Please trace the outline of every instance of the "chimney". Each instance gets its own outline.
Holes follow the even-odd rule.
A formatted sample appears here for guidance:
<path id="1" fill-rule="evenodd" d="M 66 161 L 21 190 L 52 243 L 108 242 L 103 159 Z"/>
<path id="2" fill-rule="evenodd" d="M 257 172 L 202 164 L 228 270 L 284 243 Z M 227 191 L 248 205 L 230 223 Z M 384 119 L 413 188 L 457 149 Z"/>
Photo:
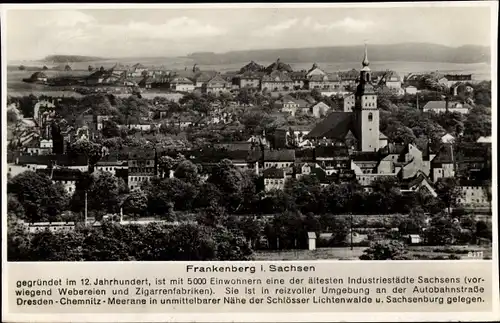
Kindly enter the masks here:
<path id="1" fill-rule="evenodd" d="M 449 108 L 449 96 L 446 96 L 445 101 L 445 111 L 448 112 Z"/>

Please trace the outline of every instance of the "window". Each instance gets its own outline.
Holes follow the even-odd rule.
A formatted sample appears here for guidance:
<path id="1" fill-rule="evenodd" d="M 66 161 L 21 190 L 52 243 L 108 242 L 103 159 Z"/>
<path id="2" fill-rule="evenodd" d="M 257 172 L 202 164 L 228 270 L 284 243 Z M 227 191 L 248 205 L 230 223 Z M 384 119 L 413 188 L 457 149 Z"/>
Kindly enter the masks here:
<path id="1" fill-rule="evenodd" d="M 374 114 L 370 113 L 368 115 L 368 121 L 372 122 L 373 120 L 373 115 Z"/>

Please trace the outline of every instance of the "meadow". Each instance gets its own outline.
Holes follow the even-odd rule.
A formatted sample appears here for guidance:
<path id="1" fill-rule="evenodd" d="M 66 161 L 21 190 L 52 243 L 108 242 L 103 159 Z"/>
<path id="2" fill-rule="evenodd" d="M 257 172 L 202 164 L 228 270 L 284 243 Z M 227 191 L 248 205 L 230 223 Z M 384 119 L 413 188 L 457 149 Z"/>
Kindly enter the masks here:
<path id="1" fill-rule="evenodd" d="M 294 250 L 272 251 L 263 250 L 255 251 L 254 256 L 255 260 L 262 261 L 295 260 L 359 260 L 359 258 L 367 247 L 354 246 L 352 251 L 349 247 L 319 248 L 315 250 Z M 472 251 L 477 252 L 483 252 L 483 259 L 491 259 L 492 255 L 492 251 L 491 247 L 481 246 L 454 246 L 450 247 L 440 246 L 409 246 L 407 249 L 409 256 L 419 260 L 426 260 L 438 257 L 446 259 L 452 254 L 458 256 L 463 260 L 478 259 L 468 257 L 468 252 Z"/>

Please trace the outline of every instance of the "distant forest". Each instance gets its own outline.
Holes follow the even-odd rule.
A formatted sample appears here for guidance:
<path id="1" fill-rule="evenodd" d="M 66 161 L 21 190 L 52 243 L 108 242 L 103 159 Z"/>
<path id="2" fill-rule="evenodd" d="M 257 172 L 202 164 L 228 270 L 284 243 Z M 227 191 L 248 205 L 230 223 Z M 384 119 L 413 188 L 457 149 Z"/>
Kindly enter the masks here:
<path id="1" fill-rule="evenodd" d="M 93 61 L 104 60 L 104 58 L 98 57 L 89 56 L 71 55 L 51 55 L 44 58 L 43 61 L 50 62 L 58 63 L 77 62 L 86 62 Z"/>
<path id="2" fill-rule="evenodd" d="M 210 65 L 215 64 L 227 64 L 247 62 L 252 60 L 259 61 L 273 61 L 279 58 L 283 61 L 289 63 L 322 62 L 349 62 L 358 61 L 362 58 L 364 45 L 359 46 L 342 46 L 326 47 L 279 49 L 248 50 L 242 51 L 232 51 L 224 53 L 215 53 L 205 52 L 193 53 L 187 56 L 200 64 Z M 370 60 L 377 61 L 434 62 L 461 63 L 490 63 L 490 48 L 483 46 L 468 45 L 455 48 L 441 45 L 425 43 L 403 43 L 405 44 L 381 45 L 370 44 L 368 50 Z"/>

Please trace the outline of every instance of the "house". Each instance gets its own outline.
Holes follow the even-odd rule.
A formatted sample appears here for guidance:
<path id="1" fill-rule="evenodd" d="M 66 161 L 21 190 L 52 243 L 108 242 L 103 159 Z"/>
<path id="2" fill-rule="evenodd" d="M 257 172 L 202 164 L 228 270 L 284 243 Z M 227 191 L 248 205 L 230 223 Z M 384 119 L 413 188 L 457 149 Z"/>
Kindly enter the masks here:
<path id="1" fill-rule="evenodd" d="M 469 180 L 465 179 L 460 181 L 459 186 L 461 192 L 461 196 L 457 200 L 458 204 L 464 207 L 486 207 L 490 206 L 492 197 L 491 186 L 491 181 Z"/>
<path id="2" fill-rule="evenodd" d="M 406 239 L 408 244 L 414 245 L 419 244 L 420 244 L 424 241 L 423 240 L 421 236 L 417 234 L 409 234 Z"/>
<path id="3" fill-rule="evenodd" d="M 389 138 L 386 135 L 381 132 L 380 131 L 379 140 L 379 147 L 382 148 L 386 147 L 388 145 L 389 141 L 388 142 Z"/>
<path id="4" fill-rule="evenodd" d="M 134 65 L 128 70 L 128 76 L 133 77 L 138 77 L 142 76 L 146 74 L 148 70 L 146 66 L 145 66 L 140 63 L 138 63 Z M 116 68 L 115 69 L 116 71 Z"/>
<path id="5" fill-rule="evenodd" d="M 303 70 L 301 71 L 295 71 L 290 73 L 290 76 L 293 82 L 293 89 L 296 90 L 304 89 L 306 87 L 307 71 Z"/>
<path id="6" fill-rule="evenodd" d="M 277 132 L 283 132 L 285 137 L 285 144 L 288 145 L 296 146 L 303 142 L 305 137 L 309 132 L 312 128 L 311 126 L 307 125 L 294 125 L 292 126 L 286 126 L 276 129 Z"/>
<path id="7" fill-rule="evenodd" d="M 455 141 L 455 137 L 448 133 L 447 133 L 441 137 L 441 142 L 444 143 L 450 144 L 454 142 Z"/>
<path id="8" fill-rule="evenodd" d="M 269 168 L 268 168 L 263 171 L 263 175 L 265 191 L 267 192 L 273 190 L 283 190 L 285 186 L 286 177 L 285 174 L 285 170 L 281 168 L 273 167 Z"/>
<path id="9" fill-rule="evenodd" d="M 299 108 L 299 104 L 296 99 L 287 96 L 281 100 L 275 102 L 275 105 L 281 112 L 288 113 L 294 117 L 296 113 L 298 108 Z"/>
<path id="10" fill-rule="evenodd" d="M 120 158 L 120 156 L 116 154 L 108 155 L 103 157 L 96 163 L 95 167 L 95 171 L 108 172 L 116 176 L 121 177 L 119 172 L 128 171 L 128 158 Z"/>
<path id="11" fill-rule="evenodd" d="M 239 88 L 247 88 L 260 89 L 261 87 L 261 80 L 264 74 L 263 72 L 246 71 L 246 72 L 237 75 L 233 77 L 233 84 L 235 85 Z"/>
<path id="12" fill-rule="evenodd" d="M 96 118 L 97 130 L 102 130 L 105 121 L 107 121 L 112 120 L 113 116 L 111 115 L 98 115 Z"/>
<path id="13" fill-rule="evenodd" d="M 190 92 L 194 91 L 195 87 L 195 85 L 191 80 L 186 77 L 179 76 L 175 76 L 170 80 L 169 85 L 170 83 L 170 89 L 174 91 L 185 92 Z"/>
<path id="14" fill-rule="evenodd" d="M 52 168 L 38 169 L 36 171 L 37 173 L 46 175 L 55 183 L 61 183 L 68 194 L 72 195 L 75 191 L 77 182 L 81 180 L 83 175 L 81 170 L 75 169 L 54 167 L 50 167 Z"/>
<path id="15" fill-rule="evenodd" d="M 480 143 L 490 143 L 490 144 L 492 143 L 492 139 L 491 136 L 487 136 L 487 137 L 482 136 L 475 142 Z"/>
<path id="16" fill-rule="evenodd" d="M 331 109 L 332 108 L 325 103 L 323 102 L 319 102 L 315 104 L 310 108 L 312 115 L 316 118 L 321 118 L 327 115 L 327 114 Z"/>
<path id="17" fill-rule="evenodd" d="M 451 144 L 443 144 L 438 152 L 431 162 L 431 171 L 430 176 L 434 183 L 440 178 L 455 177 L 455 166 L 456 158 L 455 160 L 453 145 Z"/>
<path id="18" fill-rule="evenodd" d="M 138 84 L 138 85 L 140 88 L 151 89 L 153 85 L 155 80 L 151 77 L 149 76 L 145 76 Z M 131 84 L 135 84 L 135 82 L 131 82 Z"/>
<path id="19" fill-rule="evenodd" d="M 228 92 L 231 90 L 229 82 L 227 82 L 219 73 L 211 78 L 206 82 L 202 85 L 202 92 L 204 93 L 208 93 L 219 94 L 223 92 Z"/>
<path id="20" fill-rule="evenodd" d="M 412 85 L 404 87 L 405 94 L 410 95 L 416 95 L 417 93 L 417 88 L 414 86 L 410 86 Z"/>
<path id="21" fill-rule="evenodd" d="M 265 169 L 274 167 L 279 168 L 285 168 L 292 167 L 294 163 L 295 159 L 295 150 L 291 149 L 285 149 L 281 150 L 263 150 L 263 161 Z"/>
<path id="22" fill-rule="evenodd" d="M 33 83 L 47 83 L 48 79 L 47 75 L 45 73 L 41 72 L 36 72 L 32 74 L 30 78 L 27 79 L 23 79 L 24 82 Z"/>
<path id="23" fill-rule="evenodd" d="M 157 175 L 157 157 L 155 152 L 145 151 L 138 151 L 134 152 L 130 152 L 128 156 L 127 167 L 128 165 L 128 186 L 131 191 L 141 189 L 142 184 L 145 182 L 150 181 L 153 177 Z"/>
<path id="24" fill-rule="evenodd" d="M 349 87 L 354 85 L 358 82 L 360 72 L 356 69 L 352 69 L 348 71 L 343 71 L 339 72 L 339 74 L 341 81 L 341 85 L 345 87 Z"/>
<path id="25" fill-rule="evenodd" d="M 429 112 L 431 111 L 437 113 L 443 113 L 448 112 L 455 113 L 468 114 L 473 107 L 466 103 L 464 104 L 457 102 L 450 102 L 448 100 L 444 101 L 429 101 L 423 108 L 423 112 Z"/>
<path id="26" fill-rule="evenodd" d="M 453 87 L 456 83 L 471 82 L 473 81 L 472 76 L 472 74 L 447 74 L 443 76 L 446 78 L 448 87 Z"/>
<path id="27" fill-rule="evenodd" d="M 380 77 L 379 84 L 380 85 L 384 85 L 391 89 L 400 90 L 402 86 L 402 79 L 399 74 L 394 71 L 384 71 Z"/>
<path id="28" fill-rule="evenodd" d="M 261 90 L 278 91 L 287 91 L 293 89 L 294 82 L 286 71 L 274 70 L 269 74 L 262 76 L 261 83 Z"/>
<path id="29" fill-rule="evenodd" d="M 343 96 L 343 111 L 346 112 L 352 112 L 355 105 L 355 97 L 354 93 L 350 93 Z"/>
<path id="30" fill-rule="evenodd" d="M 437 198 L 437 194 L 432 184 L 432 180 L 428 177 L 422 172 L 420 172 L 412 178 L 405 179 L 399 182 L 401 183 L 400 189 L 402 193 L 423 192 Z"/>
<path id="31" fill-rule="evenodd" d="M 340 88 L 341 84 L 341 79 L 337 73 L 327 73 L 320 69 L 318 65 L 314 63 L 311 69 L 307 72 L 305 80 L 305 87 L 310 90 L 314 89 L 323 90 L 336 90 Z"/>
<path id="32" fill-rule="evenodd" d="M 317 240 L 316 233 L 314 232 L 309 232 L 307 233 L 308 237 L 308 250 L 315 250 L 316 248 L 316 238 Z"/>

